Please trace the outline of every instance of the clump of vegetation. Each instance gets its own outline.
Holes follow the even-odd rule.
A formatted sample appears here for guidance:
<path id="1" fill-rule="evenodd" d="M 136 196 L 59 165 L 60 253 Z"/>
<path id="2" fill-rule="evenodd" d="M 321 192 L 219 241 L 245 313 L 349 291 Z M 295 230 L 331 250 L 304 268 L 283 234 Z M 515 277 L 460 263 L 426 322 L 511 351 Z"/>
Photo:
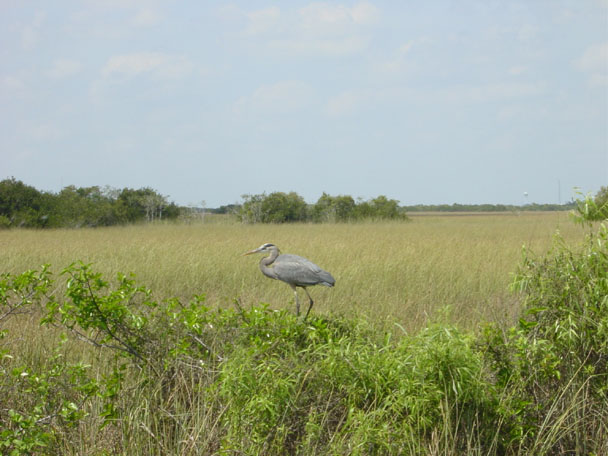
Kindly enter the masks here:
<path id="1" fill-rule="evenodd" d="M 368 201 L 362 201 L 356 202 L 350 195 L 331 196 L 324 193 L 314 205 L 307 205 L 303 198 L 296 193 L 273 192 L 269 194 L 243 195 L 244 202 L 240 208 L 238 215 L 240 220 L 246 223 L 273 223 L 296 222 L 349 222 L 361 220 L 406 220 L 407 216 L 403 210 L 399 208 L 397 200 L 389 199 L 385 196 L 381 195 Z"/>
<path id="2" fill-rule="evenodd" d="M 268 195 L 264 194 L 252 195 L 243 195 L 244 202 L 241 207 L 238 215 L 240 220 L 246 223 L 279 223 L 305 221 L 307 217 L 307 205 L 303 198 L 294 192 L 287 193 L 279 192 L 275 192 Z"/>
<path id="3" fill-rule="evenodd" d="M 588 195 L 584 198 L 580 199 L 576 201 L 576 212 L 578 215 L 578 222 L 588 222 L 599 221 L 608 219 L 608 185 L 600 188 L 594 198 Z"/>
<path id="4" fill-rule="evenodd" d="M 111 188 L 67 186 L 57 193 L 42 192 L 17 180 L 11 178 L 0 181 L 0 228 L 25 227 L 34 228 L 107 226 L 165 219 L 176 219 L 180 212 L 179 208 L 151 188 L 135 189 L 125 188 L 121 190 Z"/>
<path id="5" fill-rule="evenodd" d="M 572 251 L 557 235 L 554 248 L 548 255 L 539 258 L 526 251 L 512 287 L 524 296 L 524 309 L 517 325 L 504 332 L 495 327 L 486 329 L 487 357 L 491 369 L 496 373 L 497 385 L 510 393 L 505 402 L 519 421 L 515 441 L 525 442 L 531 454 L 605 454 L 608 450 L 608 355 L 608 227 L 602 223 L 596 233 L 591 234 L 580 251 Z"/>

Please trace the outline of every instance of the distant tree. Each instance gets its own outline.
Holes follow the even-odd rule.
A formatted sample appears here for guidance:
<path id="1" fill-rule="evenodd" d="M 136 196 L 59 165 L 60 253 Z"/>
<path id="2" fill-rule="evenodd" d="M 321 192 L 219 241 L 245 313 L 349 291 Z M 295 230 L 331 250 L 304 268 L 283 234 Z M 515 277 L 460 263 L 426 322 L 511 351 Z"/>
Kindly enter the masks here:
<path id="1" fill-rule="evenodd" d="M 156 220 L 162 220 L 163 214 L 163 210 L 167 203 L 163 196 L 152 191 L 142 196 L 142 202 L 145 209 L 146 219 L 149 223 Z"/>
<path id="2" fill-rule="evenodd" d="M 242 195 L 244 201 L 241 207 L 238 215 L 239 219 L 245 223 L 259 223 L 263 222 L 262 202 L 266 197 L 266 193 L 261 194 L 253 195 L 248 194 Z"/>
<path id="3" fill-rule="evenodd" d="M 290 222 L 305 221 L 307 216 L 307 205 L 303 198 L 294 192 L 287 193 L 279 192 L 275 192 L 268 195 L 262 202 L 262 210 L 265 215 L 265 222 L 270 223 L 279 223 Z"/>
<path id="4" fill-rule="evenodd" d="M 164 208 L 163 215 L 164 220 L 176 220 L 181 214 L 181 210 L 179 206 L 173 202 L 169 202 Z"/>
<path id="5" fill-rule="evenodd" d="M 256 195 L 243 195 L 244 202 L 241 207 L 239 214 L 240 220 L 246 223 L 279 223 L 303 221 L 307 220 L 307 205 L 303 198 L 294 192 L 287 193 L 281 192 L 274 192 L 267 195 L 265 193 Z"/>
<path id="6" fill-rule="evenodd" d="M 335 198 L 324 192 L 321 196 L 313 206 L 310 212 L 312 217 L 315 222 L 331 222 L 335 221 L 335 216 L 332 209 L 334 204 L 334 199 Z"/>
<path id="7" fill-rule="evenodd" d="M 47 225 L 53 227 L 109 226 L 117 223 L 117 217 L 115 212 L 114 201 L 111 197 L 106 194 L 97 186 L 89 187 L 84 187 L 66 186 L 57 195 L 49 195 L 45 203 L 44 213 L 47 218 Z"/>
<path id="8" fill-rule="evenodd" d="M 178 217 L 181 209 L 173 203 L 169 203 L 166 197 L 149 188 L 136 190 L 128 189 L 118 190 L 107 186 L 102 189 L 98 186 L 84 187 L 66 186 L 59 193 L 41 192 L 10 177 L 0 182 L 0 227 L 62 227 L 105 226 L 128 223 L 145 220 L 173 219 Z"/>
<path id="9" fill-rule="evenodd" d="M 355 201 L 352 196 L 348 195 L 340 195 L 334 198 L 334 203 L 333 205 L 336 217 L 338 221 L 347 221 L 351 220 L 354 216 L 356 205 Z"/>
<path id="10" fill-rule="evenodd" d="M 179 208 L 173 203 L 169 203 L 167 197 L 160 194 L 148 187 L 136 190 L 125 188 L 118 194 L 118 212 L 122 218 L 127 222 L 133 222 L 145 220 L 150 222 L 152 221 L 166 219 L 176 219 L 179 215 Z"/>
<path id="11" fill-rule="evenodd" d="M 399 211 L 398 201 L 393 199 L 388 199 L 385 195 L 380 195 L 370 201 L 370 205 L 373 213 L 373 217 L 381 219 L 396 219 L 405 218 L 405 214 Z"/>
<path id="12" fill-rule="evenodd" d="M 44 198 L 42 193 L 33 187 L 27 185 L 13 177 L 0 181 L 0 216 L 4 217 L 3 225 L 12 226 L 37 227 L 42 224 L 40 211 Z M 6 222 L 7 218 L 9 222 Z"/>
<path id="13" fill-rule="evenodd" d="M 342 222 L 352 220 L 356 217 L 355 211 L 356 205 L 354 200 L 350 195 L 331 196 L 324 192 L 317 202 L 312 208 L 311 211 L 312 219 L 317 222 Z"/>
<path id="14" fill-rule="evenodd" d="M 373 216 L 373 211 L 370 202 L 366 201 L 361 198 L 358 198 L 356 206 L 355 214 L 357 219 L 371 219 Z"/>

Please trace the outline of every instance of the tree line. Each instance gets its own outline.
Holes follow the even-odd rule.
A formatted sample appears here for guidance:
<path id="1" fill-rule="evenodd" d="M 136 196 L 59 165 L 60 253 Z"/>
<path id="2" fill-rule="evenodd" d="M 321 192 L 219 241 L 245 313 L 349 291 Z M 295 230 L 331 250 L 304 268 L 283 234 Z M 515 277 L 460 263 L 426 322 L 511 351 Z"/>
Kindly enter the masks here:
<path id="1" fill-rule="evenodd" d="M 577 203 L 573 202 L 569 202 L 564 204 L 543 204 L 533 203 L 520 206 L 516 205 L 498 204 L 460 204 L 456 203 L 452 204 L 424 205 L 422 204 L 406 206 L 402 208 L 408 212 L 504 212 L 527 211 L 558 211 L 575 209 Z"/>
<path id="2" fill-rule="evenodd" d="M 0 181 L 0 228 L 21 227 L 35 228 L 108 226 L 162 220 L 175 220 L 181 217 L 187 219 L 197 215 L 192 208 L 180 207 L 149 187 L 139 189 L 103 187 L 96 186 L 84 187 L 66 186 L 59 193 L 40 191 L 12 177 Z M 577 202 L 562 204 L 529 204 L 522 206 L 495 204 L 468 205 L 458 204 L 399 206 L 399 202 L 383 195 L 367 200 L 346 195 L 332 196 L 324 192 L 315 204 L 309 204 L 295 192 L 275 192 L 242 195 L 242 203 L 223 206 L 216 209 L 195 209 L 199 211 L 221 214 L 234 214 L 242 223 L 279 223 L 302 222 L 322 223 L 348 222 L 364 220 L 407 220 L 407 212 L 413 213 L 429 211 L 446 212 L 473 212 L 542 211 L 577 209 Z M 588 218 L 605 219 L 608 213 L 608 187 L 602 187 L 595 196 L 596 214 L 589 213 Z M 578 208 L 581 212 L 587 209 Z"/>
<path id="3" fill-rule="evenodd" d="M 406 212 L 398 206 L 398 200 L 390 199 L 383 195 L 366 201 L 362 200 L 355 201 L 351 195 L 332 196 L 324 192 L 316 203 L 311 205 L 307 204 L 303 198 L 296 193 L 273 192 L 269 194 L 243 195 L 244 203 L 235 209 L 239 219 L 245 223 L 274 223 L 297 222 L 312 222 L 316 223 L 329 222 L 347 222 L 372 219 L 379 220 L 407 220 Z"/>
<path id="4" fill-rule="evenodd" d="M 128 188 L 118 189 L 108 187 L 102 188 L 98 186 L 86 187 L 66 186 L 59 193 L 40 191 L 13 178 L 0 181 L 0 228 L 17 227 L 42 228 L 65 227 L 84 227 L 107 226 L 157 220 L 176 219 L 180 213 L 180 208 L 162 195 L 150 188 L 132 189 Z"/>

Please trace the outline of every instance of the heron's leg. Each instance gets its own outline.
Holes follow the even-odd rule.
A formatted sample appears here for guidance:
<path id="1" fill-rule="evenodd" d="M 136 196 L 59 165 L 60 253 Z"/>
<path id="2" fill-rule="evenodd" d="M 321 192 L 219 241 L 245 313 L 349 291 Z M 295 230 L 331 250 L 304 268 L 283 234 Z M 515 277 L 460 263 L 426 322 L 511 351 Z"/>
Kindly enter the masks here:
<path id="1" fill-rule="evenodd" d="M 304 322 L 306 320 L 308 316 L 311 309 L 312 309 L 314 302 L 312 298 L 309 293 L 305 287 L 303 287 L 303 288 L 307 295 L 310 301 L 309 307 L 306 314 L 304 318 Z"/>
<path id="2" fill-rule="evenodd" d="M 296 286 L 292 285 L 290 285 L 292 288 L 294 292 L 296 307 L 296 315 L 299 316 L 300 312 L 300 308 L 297 291 Z"/>

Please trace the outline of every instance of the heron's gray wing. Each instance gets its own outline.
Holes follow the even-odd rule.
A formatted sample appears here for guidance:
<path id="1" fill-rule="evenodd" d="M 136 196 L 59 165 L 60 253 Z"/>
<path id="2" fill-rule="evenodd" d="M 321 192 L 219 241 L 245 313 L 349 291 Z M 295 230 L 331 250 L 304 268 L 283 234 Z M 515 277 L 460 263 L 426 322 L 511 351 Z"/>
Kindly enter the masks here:
<path id="1" fill-rule="evenodd" d="M 274 271 L 279 279 L 290 284 L 301 286 L 307 286 L 320 284 L 328 286 L 333 286 L 335 281 L 331 274 L 305 258 L 296 255 L 286 254 L 278 256 L 273 265 Z"/>

